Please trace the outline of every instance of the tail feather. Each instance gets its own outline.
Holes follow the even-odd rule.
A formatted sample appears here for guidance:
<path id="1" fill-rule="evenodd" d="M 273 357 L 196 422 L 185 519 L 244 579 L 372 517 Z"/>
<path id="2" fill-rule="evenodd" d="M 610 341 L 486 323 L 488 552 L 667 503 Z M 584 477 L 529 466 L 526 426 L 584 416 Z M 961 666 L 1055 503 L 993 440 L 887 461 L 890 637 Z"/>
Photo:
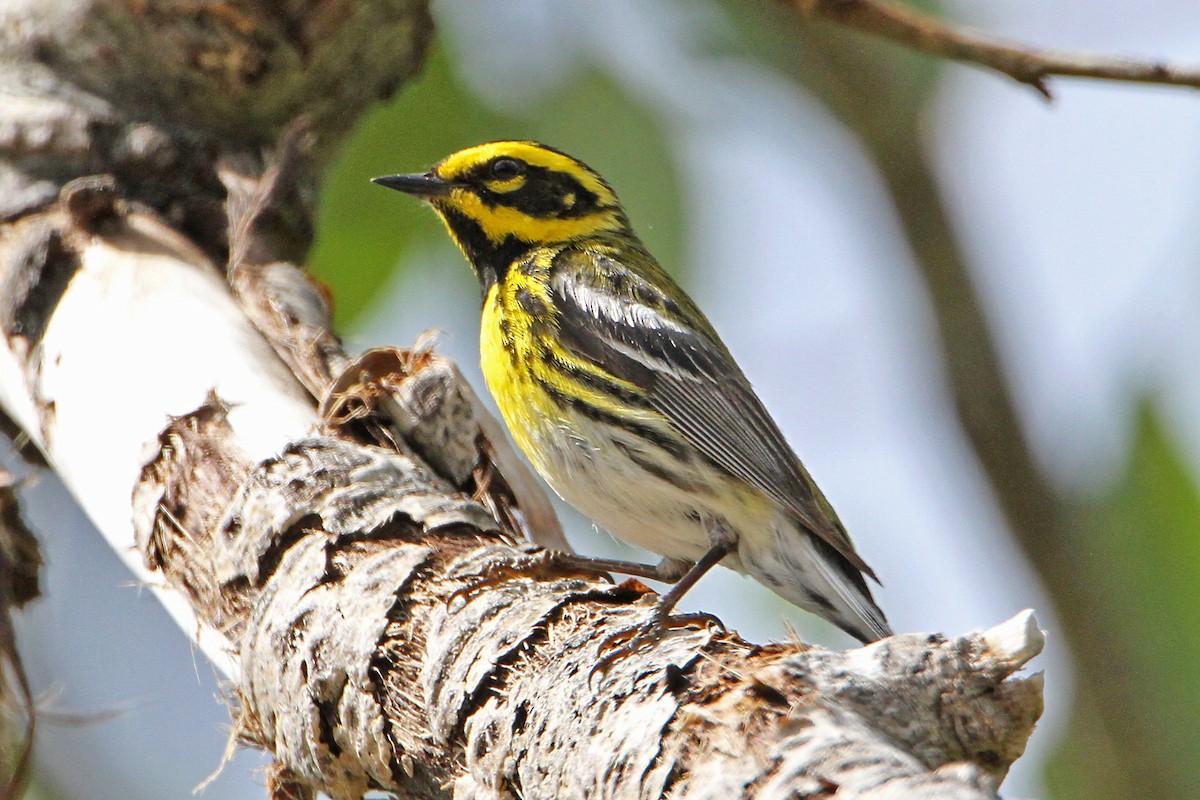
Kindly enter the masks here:
<path id="1" fill-rule="evenodd" d="M 835 591 L 851 615 L 826 616 L 829 620 L 864 644 L 891 636 L 893 632 L 884 614 L 875 601 L 862 572 L 839 552 L 818 536 L 810 536 L 820 557 L 816 558 L 816 566 L 828 583 Z"/>
<path id="2" fill-rule="evenodd" d="M 775 528 L 775 540 L 766 547 L 757 547 L 743 538 L 739 553 L 743 569 L 750 575 L 796 605 L 825 619 L 866 645 L 894 634 L 883 612 L 875 602 L 862 572 L 833 546 L 790 521 Z"/>

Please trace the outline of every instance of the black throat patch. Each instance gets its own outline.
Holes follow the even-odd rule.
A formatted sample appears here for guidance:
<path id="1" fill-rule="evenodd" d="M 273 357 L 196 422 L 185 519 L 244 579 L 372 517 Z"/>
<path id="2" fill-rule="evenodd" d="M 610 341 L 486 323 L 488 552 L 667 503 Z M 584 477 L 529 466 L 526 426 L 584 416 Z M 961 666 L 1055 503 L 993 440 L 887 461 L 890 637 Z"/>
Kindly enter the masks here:
<path id="1" fill-rule="evenodd" d="M 525 256 L 535 245 L 510 235 L 499 243 L 492 241 L 474 219 L 454 209 L 439 209 L 458 244 L 476 271 L 484 295 L 495 284 L 503 280 L 512 264 Z"/>

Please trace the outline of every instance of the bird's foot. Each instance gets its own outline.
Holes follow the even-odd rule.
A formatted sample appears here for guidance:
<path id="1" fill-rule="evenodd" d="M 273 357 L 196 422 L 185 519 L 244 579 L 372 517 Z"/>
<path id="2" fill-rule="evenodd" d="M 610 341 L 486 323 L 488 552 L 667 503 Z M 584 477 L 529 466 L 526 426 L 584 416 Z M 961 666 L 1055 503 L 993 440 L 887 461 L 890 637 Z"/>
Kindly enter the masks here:
<path id="1" fill-rule="evenodd" d="M 583 575 L 611 579 L 611 573 L 616 572 L 667 582 L 674 582 L 686 575 L 693 566 L 691 562 L 665 557 L 658 564 L 650 565 L 613 559 L 600 558 L 556 551 L 528 545 L 515 554 L 511 548 L 496 548 L 502 552 L 488 556 L 489 562 L 480 570 L 475 564 L 471 565 L 466 585 L 454 591 L 450 600 L 472 595 L 481 590 L 515 578 L 543 573 L 549 569 L 576 572 Z M 671 601 L 666 607 L 662 616 L 666 616 L 675 601 Z"/>
<path id="2" fill-rule="evenodd" d="M 664 603 L 665 596 L 656 603 L 652 613 L 649 617 L 608 637 L 599 649 L 600 658 L 590 671 L 590 675 L 603 674 L 617 661 L 653 647 L 670 635 L 671 630 L 683 628 L 716 628 L 723 634 L 726 630 L 722 622 L 713 615 L 697 612 L 671 615 L 673 602 Z"/>
<path id="3" fill-rule="evenodd" d="M 480 569 L 472 565 L 473 573 L 465 578 L 465 584 L 454 591 L 448 599 L 452 602 L 460 598 L 468 598 L 483 590 L 507 581 L 523 577 L 528 578 L 542 573 L 547 569 L 558 565 L 558 558 L 560 554 L 554 551 L 530 547 L 522 551 L 515 552 L 509 548 L 504 548 L 504 552 L 489 558 L 488 562 Z"/>

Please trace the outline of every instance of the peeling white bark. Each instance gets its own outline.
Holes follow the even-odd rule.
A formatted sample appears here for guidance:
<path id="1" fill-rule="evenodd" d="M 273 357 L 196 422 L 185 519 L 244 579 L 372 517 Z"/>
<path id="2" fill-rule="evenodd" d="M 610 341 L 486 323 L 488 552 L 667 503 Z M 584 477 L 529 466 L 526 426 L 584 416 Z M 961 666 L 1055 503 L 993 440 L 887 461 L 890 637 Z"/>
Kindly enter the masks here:
<path id="1" fill-rule="evenodd" d="M 0 392 L 6 408 L 44 454 L 114 550 L 160 599 L 179 624 L 227 674 L 235 674 L 236 663 L 227 658 L 232 646 L 196 617 L 194 609 L 147 567 L 133 534 L 130 501 L 145 463 L 158 448 L 158 437 L 170 417 L 186 414 L 201 406 L 213 390 L 231 405 L 229 420 L 247 460 L 270 457 L 292 440 L 313 431 L 319 423 L 313 404 L 230 299 L 228 288 L 213 265 L 184 238 L 146 215 L 130 214 L 115 238 L 90 237 L 78 243 L 77 268 L 46 323 L 39 347 L 22 363 L 13 361 L 14 351 L 5 351 L 6 377 Z"/>
<path id="2" fill-rule="evenodd" d="M 210 262 L 173 232 L 143 216 L 133 214 L 123 237 L 88 241 L 79 251 L 79 266 L 42 338 L 41 368 L 32 394 L 40 406 L 54 408 L 37 429 L 38 440 L 65 482 L 117 550 L 132 551 L 135 545 L 130 528 L 129 497 L 168 417 L 191 413 L 213 392 L 230 406 L 228 420 L 246 457 L 254 462 L 275 454 L 290 441 L 314 430 L 319 421 L 311 400 L 229 298 L 228 287 Z M 80 386 L 115 395 L 116 402 L 104 404 L 103 425 L 98 425 L 95 392 L 80 392 Z"/>

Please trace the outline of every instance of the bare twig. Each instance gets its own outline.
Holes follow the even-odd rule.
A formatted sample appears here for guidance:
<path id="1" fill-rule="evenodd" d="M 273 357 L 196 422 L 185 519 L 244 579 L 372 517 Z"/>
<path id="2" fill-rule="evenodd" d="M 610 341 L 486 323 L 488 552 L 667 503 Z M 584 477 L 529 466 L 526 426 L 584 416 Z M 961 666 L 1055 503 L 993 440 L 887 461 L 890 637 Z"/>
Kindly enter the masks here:
<path id="1" fill-rule="evenodd" d="M 1180 65 L 1157 60 L 1147 60 L 1085 52 L 1048 50 L 1025 46 L 949 25 L 936 18 L 902 6 L 877 0 L 783 0 L 807 16 L 822 18 L 884 38 L 933 55 L 993 69 L 1034 88 L 1049 100 L 1052 96 L 1046 84 L 1046 77 L 1083 77 L 1118 81 L 1174 85 L 1200 88 L 1200 65 Z"/>

